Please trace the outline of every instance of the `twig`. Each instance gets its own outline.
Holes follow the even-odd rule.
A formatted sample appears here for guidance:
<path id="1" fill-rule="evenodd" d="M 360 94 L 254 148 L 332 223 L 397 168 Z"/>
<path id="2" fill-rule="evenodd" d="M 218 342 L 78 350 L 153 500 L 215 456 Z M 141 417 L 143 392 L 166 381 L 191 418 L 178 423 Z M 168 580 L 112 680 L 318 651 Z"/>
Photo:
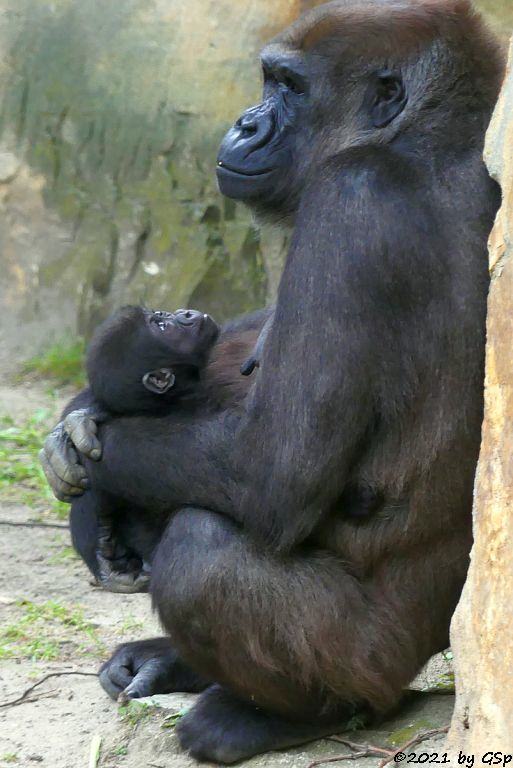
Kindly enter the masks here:
<path id="1" fill-rule="evenodd" d="M 58 689 L 52 689 L 48 691 L 42 691 L 41 693 L 37 693 L 24 700 L 24 703 L 31 703 L 36 702 L 42 699 L 51 698 L 55 698 L 58 694 Z"/>
<path id="2" fill-rule="evenodd" d="M 390 759 L 395 754 L 393 751 L 371 745 L 360 744 L 352 742 L 337 736 L 332 736 L 328 739 L 342 744 L 353 750 L 352 753 L 330 757 L 321 758 L 310 763 L 307 768 L 314 768 L 317 766 L 329 763 L 340 762 L 347 760 L 355 760 L 360 758 L 373 757 L 379 757 L 384 754 Z"/>
<path id="3" fill-rule="evenodd" d="M 97 677 L 97 672 L 71 671 L 62 671 L 60 672 L 54 672 L 46 675 L 38 681 L 29 687 L 17 698 L 0 704 L 0 708 L 15 706 L 25 702 L 30 693 L 49 679 L 54 677 L 58 677 L 70 675 L 89 676 Z"/>
<path id="4" fill-rule="evenodd" d="M 0 526 L 19 527 L 43 528 L 64 529 L 69 529 L 69 525 L 67 524 L 50 523 L 28 522 L 22 522 L 7 520 L 0 520 Z"/>
<path id="5" fill-rule="evenodd" d="M 371 750 L 364 750 L 366 751 L 354 752 L 343 755 L 339 755 L 327 758 L 323 758 L 314 761 L 309 764 L 306 768 L 315 768 L 316 766 L 348 760 L 355 760 L 360 758 L 380 756 Z"/>
<path id="6" fill-rule="evenodd" d="M 381 761 L 378 768 L 383 768 L 394 759 L 397 754 L 404 752 L 409 748 L 418 744 L 434 736 L 448 733 L 449 726 L 444 726 L 436 729 L 432 729 L 416 736 L 407 742 L 393 753 L 390 757 L 388 757 Z"/>
<path id="7" fill-rule="evenodd" d="M 336 735 L 334 735 L 328 738 L 344 745 L 354 750 L 364 750 L 378 752 L 382 754 L 391 756 L 394 754 L 394 750 L 387 749 L 368 744 L 366 745 L 361 744 L 350 741 Z"/>

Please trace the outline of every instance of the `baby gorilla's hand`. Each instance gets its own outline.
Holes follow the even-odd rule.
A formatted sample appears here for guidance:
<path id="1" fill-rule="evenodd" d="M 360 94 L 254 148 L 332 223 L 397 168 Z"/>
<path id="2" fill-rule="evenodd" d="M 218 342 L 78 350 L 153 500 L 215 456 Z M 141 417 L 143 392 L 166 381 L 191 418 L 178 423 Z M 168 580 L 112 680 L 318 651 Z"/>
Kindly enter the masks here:
<path id="1" fill-rule="evenodd" d="M 92 409 L 79 409 L 68 414 L 64 420 L 57 425 L 47 438 L 42 449 L 39 454 L 39 459 L 47 479 L 56 497 L 62 501 L 71 502 L 73 498 L 82 494 L 88 488 L 89 484 L 84 467 L 80 463 L 78 452 L 95 461 L 101 458 L 101 446 L 96 436 L 98 422 L 102 420 L 103 416 L 100 412 Z"/>

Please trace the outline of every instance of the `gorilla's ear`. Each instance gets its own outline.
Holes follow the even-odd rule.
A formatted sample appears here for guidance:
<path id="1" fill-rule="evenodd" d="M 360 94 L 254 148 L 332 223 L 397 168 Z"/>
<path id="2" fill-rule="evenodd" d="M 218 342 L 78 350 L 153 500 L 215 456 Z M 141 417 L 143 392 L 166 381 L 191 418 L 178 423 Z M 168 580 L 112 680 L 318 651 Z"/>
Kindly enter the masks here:
<path id="1" fill-rule="evenodd" d="M 387 69 L 383 69 L 375 72 L 372 80 L 370 98 L 371 96 L 370 113 L 372 123 L 375 128 L 382 128 L 386 126 L 402 112 L 407 102 L 407 97 L 403 81 L 400 74 Z"/>
<path id="2" fill-rule="evenodd" d="M 143 384 L 150 392 L 157 394 L 164 394 L 175 385 L 175 376 L 171 369 L 165 368 L 161 368 L 145 373 L 142 379 Z"/>

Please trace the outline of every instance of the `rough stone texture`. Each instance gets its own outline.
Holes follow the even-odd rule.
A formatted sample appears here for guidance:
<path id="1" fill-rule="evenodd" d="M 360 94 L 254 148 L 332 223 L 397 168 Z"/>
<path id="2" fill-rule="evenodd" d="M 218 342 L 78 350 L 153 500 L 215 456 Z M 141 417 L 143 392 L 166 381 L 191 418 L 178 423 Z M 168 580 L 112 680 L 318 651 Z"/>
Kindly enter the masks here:
<path id="1" fill-rule="evenodd" d="M 449 742 L 453 748 L 477 755 L 490 750 L 511 752 L 513 720 L 513 644 L 511 636 L 513 592 L 513 261 L 513 42 L 507 79 L 488 134 L 486 150 L 486 160 L 491 173 L 502 185 L 503 204 L 490 239 L 490 269 L 492 281 L 489 299 L 488 336 L 486 367 L 485 415 L 480 459 L 476 479 L 474 514 L 475 540 L 468 579 L 452 624 L 452 640 L 456 662 L 457 701 Z"/>
<path id="2" fill-rule="evenodd" d="M 243 768 L 312 768 L 317 765 L 329 766 L 334 757 L 342 755 L 348 756 L 355 753 L 365 753 L 368 744 L 393 753 L 417 735 L 444 727 L 450 718 L 454 696 L 437 693 L 419 693 L 399 714 L 371 729 L 346 731 L 340 737 L 354 743 L 354 750 L 331 739 L 323 739 L 289 750 L 259 755 L 238 764 Z M 171 723 L 164 718 L 187 709 L 194 703 L 195 696 L 183 694 L 172 694 L 139 700 L 148 704 L 156 703 L 159 708 L 151 712 L 151 716 L 140 723 L 136 732 L 122 726 L 114 733 L 110 733 L 103 743 L 103 758 L 99 767 L 136 768 L 143 766 L 154 766 L 158 768 L 197 768 L 198 763 L 181 750 Z M 444 748 L 444 739 L 442 735 L 423 741 L 420 747 L 407 750 L 408 756 L 413 758 L 412 752 L 430 754 L 436 752 L 440 761 Z M 351 758 L 350 765 L 354 768 L 376 768 L 385 753 L 379 757 L 371 752 L 369 757 Z M 121 743 L 128 744 L 128 753 L 122 764 L 113 758 L 113 746 Z"/>

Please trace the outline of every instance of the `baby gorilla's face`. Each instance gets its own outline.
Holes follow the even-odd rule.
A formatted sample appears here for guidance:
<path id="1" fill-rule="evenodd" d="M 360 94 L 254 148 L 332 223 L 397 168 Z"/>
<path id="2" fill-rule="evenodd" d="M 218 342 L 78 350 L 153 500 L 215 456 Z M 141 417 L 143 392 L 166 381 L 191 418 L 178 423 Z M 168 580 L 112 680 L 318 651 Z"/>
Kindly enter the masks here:
<path id="1" fill-rule="evenodd" d="M 200 367 L 204 365 L 209 351 L 215 342 L 219 334 L 219 328 L 213 319 L 208 315 L 192 309 L 180 309 L 173 313 L 157 310 L 145 310 L 146 321 L 151 333 L 168 347 L 175 363 Z"/>

